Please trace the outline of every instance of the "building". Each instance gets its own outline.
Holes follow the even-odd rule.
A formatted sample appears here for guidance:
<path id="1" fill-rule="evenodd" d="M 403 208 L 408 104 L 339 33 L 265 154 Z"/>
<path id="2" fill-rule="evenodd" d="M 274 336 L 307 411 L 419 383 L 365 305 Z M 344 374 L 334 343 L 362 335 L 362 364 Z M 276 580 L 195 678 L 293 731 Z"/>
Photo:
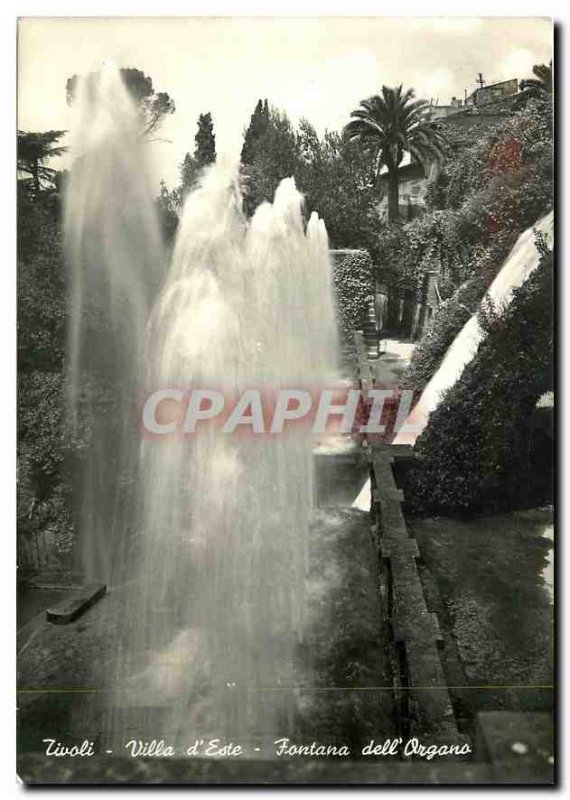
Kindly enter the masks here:
<path id="1" fill-rule="evenodd" d="M 435 171 L 435 165 L 429 168 L 427 174 L 425 169 L 419 162 L 412 159 L 409 153 L 405 153 L 402 163 L 398 171 L 399 187 L 399 202 L 400 218 L 405 221 L 411 220 L 421 215 L 425 209 L 425 195 L 429 179 Z M 381 199 L 377 207 L 380 219 L 388 219 L 388 193 L 387 170 L 384 166 L 381 170 L 380 185 Z"/>
<path id="2" fill-rule="evenodd" d="M 480 86 L 465 99 L 465 106 L 481 106 L 496 102 L 513 96 L 517 94 L 519 89 L 518 81 L 516 78 L 487 85 Z"/>
<path id="3" fill-rule="evenodd" d="M 453 96 L 449 104 L 447 105 L 439 105 L 439 103 L 431 103 L 429 111 L 431 120 L 441 119 L 457 113 L 463 109 L 463 101 L 460 99 Z"/>

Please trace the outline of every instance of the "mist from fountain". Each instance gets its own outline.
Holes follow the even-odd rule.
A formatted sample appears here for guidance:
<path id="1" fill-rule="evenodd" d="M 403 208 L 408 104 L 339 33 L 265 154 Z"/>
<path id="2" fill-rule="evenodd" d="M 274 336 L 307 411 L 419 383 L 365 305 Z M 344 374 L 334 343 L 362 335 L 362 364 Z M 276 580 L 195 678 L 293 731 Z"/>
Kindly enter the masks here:
<path id="1" fill-rule="evenodd" d="M 164 255 L 147 166 L 147 146 L 140 136 L 140 118 L 114 66 L 106 65 L 101 71 L 77 82 L 70 150 L 76 155 L 66 185 L 64 222 L 66 258 L 69 273 L 68 410 L 70 433 L 82 454 L 76 487 L 80 566 L 87 579 L 113 583 L 122 579 L 130 528 L 136 527 L 137 505 L 136 486 L 140 427 L 133 411 L 144 360 L 145 329 L 150 309 L 164 270 Z"/>

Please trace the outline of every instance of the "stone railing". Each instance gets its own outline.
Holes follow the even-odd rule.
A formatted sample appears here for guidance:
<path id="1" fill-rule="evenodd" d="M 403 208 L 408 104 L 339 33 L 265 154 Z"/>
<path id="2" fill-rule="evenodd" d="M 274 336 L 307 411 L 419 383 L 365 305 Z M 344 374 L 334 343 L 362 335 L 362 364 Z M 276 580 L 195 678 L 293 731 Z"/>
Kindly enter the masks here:
<path id="1" fill-rule="evenodd" d="M 453 743 L 466 741 L 458 729 L 439 654 L 439 644 L 442 640 L 437 615 L 428 610 L 416 562 L 420 555 L 416 541 L 409 534 L 402 510 L 403 494 L 396 484 L 393 468 L 395 459 L 409 457 L 409 448 L 383 444 L 369 448 L 372 489 L 373 537 L 378 550 L 385 622 L 390 628 L 393 647 L 391 658 L 396 706 L 399 710 L 401 732 L 403 736 L 429 734 L 430 738 Z"/>

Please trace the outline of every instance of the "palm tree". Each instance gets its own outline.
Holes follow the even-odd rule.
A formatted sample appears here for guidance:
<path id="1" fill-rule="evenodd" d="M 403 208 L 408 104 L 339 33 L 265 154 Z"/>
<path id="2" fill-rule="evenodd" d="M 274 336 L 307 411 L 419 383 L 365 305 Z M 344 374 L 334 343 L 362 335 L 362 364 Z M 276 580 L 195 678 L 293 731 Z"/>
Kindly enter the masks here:
<path id="1" fill-rule="evenodd" d="M 398 172 L 403 156 L 406 151 L 425 167 L 428 161 L 439 161 L 442 156 L 443 137 L 437 124 L 429 122 L 428 103 L 424 100 L 414 100 L 414 89 L 409 89 L 404 92 L 401 85 L 395 88 L 383 86 L 380 94 L 361 101 L 359 108 L 351 113 L 352 120 L 344 127 L 344 135 L 348 141 L 358 141 L 376 161 L 376 173 L 379 177 L 381 167 L 386 166 L 388 174 L 388 217 L 391 222 L 399 219 L 399 193 Z"/>
<path id="2" fill-rule="evenodd" d="M 533 66 L 533 73 L 535 77 L 521 80 L 520 85 L 520 91 L 528 98 L 551 96 L 553 93 L 553 81 L 552 60 L 548 65 L 542 64 Z"/>

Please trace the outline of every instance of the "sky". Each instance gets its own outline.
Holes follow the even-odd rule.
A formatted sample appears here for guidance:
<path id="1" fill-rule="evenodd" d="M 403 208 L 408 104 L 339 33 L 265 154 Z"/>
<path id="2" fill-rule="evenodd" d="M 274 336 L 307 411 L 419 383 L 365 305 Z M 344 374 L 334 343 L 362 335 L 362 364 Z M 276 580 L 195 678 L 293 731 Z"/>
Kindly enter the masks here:
<path id="1" fill-rule="evenodd" d="M 152 167 L 157 184 L 162 177 L 171 189 L 178 184 L 179 165 L 187 151 L 193 151 L 198 114 L 211 111 L 214 122 L 218 155 L 238 159 L 244 131 L 258 98 L 267 98 L 271 104 L 286 111 L 293 123 L 305 116 L 322 136 L 325 130 L 340 130 L 360 100 L 377 92 L 382 84 L 414 87 L 417 96 L 447 104 L 452 96 L 462 97 L 474 89 L 479 71 L 487 82 L 531 76 L 533 64 L 548 63 L 552 56 L 552 24 L 547 18 L 391 17 L 340 17 L 277 18 L 217 17 L 109 18 L 27 18 L 20 20 L 18 39 L 18 128 L 29 131 L 70 128 L 72 118 L 64 95 L 68 76 L 90 72 L 108 60 L 120 67 L 137 67 L 151 77 L 156 91 L 167 91 L 176 103 L 176 112 L 164 122 L 159 141 L 152 144 Z M 53 167 L 65 166 L 63 159 L 52 162 Z"/>

